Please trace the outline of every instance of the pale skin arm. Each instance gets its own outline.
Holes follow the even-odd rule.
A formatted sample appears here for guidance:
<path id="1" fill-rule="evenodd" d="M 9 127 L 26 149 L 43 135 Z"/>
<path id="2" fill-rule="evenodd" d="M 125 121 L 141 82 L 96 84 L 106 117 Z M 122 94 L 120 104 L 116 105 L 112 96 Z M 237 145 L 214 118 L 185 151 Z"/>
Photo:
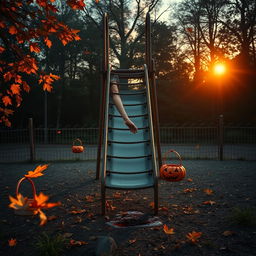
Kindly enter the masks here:
<path id="1" fill-rule="evenodd" d="M 132 133 L 136 133 L 138 129 L 134 123 L 130 120 L 124 108 L 120 95 L 114 93 L 119 93 L 119 90 L 117 84 L 113 83 L 111 85 L 112 98 L 120 114 L 123 118 L 124 122 L 130 130 Z"/>

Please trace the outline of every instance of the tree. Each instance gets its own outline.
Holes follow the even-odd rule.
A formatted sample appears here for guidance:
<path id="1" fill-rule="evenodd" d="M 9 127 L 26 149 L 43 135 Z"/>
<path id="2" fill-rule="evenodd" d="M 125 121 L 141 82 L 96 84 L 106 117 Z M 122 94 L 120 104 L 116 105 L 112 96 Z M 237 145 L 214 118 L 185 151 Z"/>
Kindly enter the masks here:
<path id="1" fill-rule="evenodd" d="M 113 59 L 117 59 L 119 63 L 119 68 L 130 68 L 133 64 L 133 60 L 138 42 L 143 36 L 144 32 L 138 33 L 138 28 L 140 24 L 145 23 L 145 16 L 147 12 L 150 12 L 156 8 L 160 4 L 160 0 L 111 0 L 109 1 L 105 0 L 98 3 L 94 3 L 85 10 L 85 14 L 101 29 L 100 25 L 104 14 L 106 11 L 109 15 L 109 23 L 111 32 L 110 35 L 110 45 L 114 55 Z"/>
<path id="2" fill-rule="evenodd" d="M 54 35 L 65 45 L 74 40 L 79 40 L 78 31 L 70 28 L 62 22 L 58 20 L 55 14 L 58 12 L 57 5 L 54 4 L 55 0 L 38 0 L 34 1 L 28 0 L 16 0 L 18 1 L 7 0 L 1 1 L 0 10 L 0 54 L 1 58 L 0 67 L 1 79 L 0 96 L 1 100 L 0 105 L 0 122 L 5 124 L 6 126 L 10 126 L 9 116 L 13 113 L 13 108 L 20 106 L 22 99 L 22 91 L 29 92 L 31 87 L 27 82 L 26 77 L 33 76 L 37 76 L 37 83 L 42 85 L 44 91 L 51 91 L 53 81 L 60 78 L 52 73 L 47 73 L 39 67 L 38 57 L 42 51 L 38 43 L 43 42 L 49 49 L 52 45 L 52 41 L 48 38 Z M 82 0 L 67 0 L 67 4 L 73 9 L 79 10 L 83 9 L 85 5 Z"/>

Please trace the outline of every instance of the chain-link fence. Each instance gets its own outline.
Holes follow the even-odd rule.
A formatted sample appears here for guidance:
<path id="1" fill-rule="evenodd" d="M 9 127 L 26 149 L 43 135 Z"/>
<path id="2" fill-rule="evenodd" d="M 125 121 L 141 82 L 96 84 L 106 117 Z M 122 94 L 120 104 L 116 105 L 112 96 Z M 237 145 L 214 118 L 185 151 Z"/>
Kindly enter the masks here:
<path id="1" fill-rule="evenodd" d="M 15 162 L 28 161 L 32 159 L 39 161 L 87 160 L 95 160 L 97 156 L 98 128 L 74 128 L 52 129 L 45 129 L 34 129 L 33 138 L 34 149 L 31 145 L 31 132 L 27 129 L 10 129 L 0 130 L 0 162 Z M 192 127 L 160 127 L 160 133 L 161 149 L 163 154 L 169 149 L 173 149 L 180 153 L 183 159 L 220 159 L 222 154 L 222 159 L 252 160 L 256 160 L 256 127 L 199 127 L 194 126 Z M 80 138 L 84 144 L 85 150 L 83 153 L 72 153 L 71 148 L 73 143 L 76 138 Z"/>

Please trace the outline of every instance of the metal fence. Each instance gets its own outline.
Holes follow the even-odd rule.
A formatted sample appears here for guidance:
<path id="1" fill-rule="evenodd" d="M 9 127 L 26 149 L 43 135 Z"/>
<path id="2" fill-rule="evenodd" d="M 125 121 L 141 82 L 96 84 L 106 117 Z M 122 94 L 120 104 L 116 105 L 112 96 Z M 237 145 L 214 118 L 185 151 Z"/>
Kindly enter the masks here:
<path id="1" fill-rule="evenodd" d="M 220 149 L 222 146 L 223 159 L 250 160 L 256 160 L 256 127 L 197 127 L 160 127 L 160 133 L 161 149 L 163 154 L 169 149 L 173 149 L 180 153 L 183 159 L 220 159 Z M 98 128 L 64 128 L 62 129 L 35 129 L 33 134 L 35 149 L 34 159 L 38 161 L 88 160 L 96 160 L 97 152 Z M 27 161 L 31 160 L 30 133 L 28 129 L 8 129 L 4 130 L 0 130 L 0 162 L 5 163 Z M 85 151 L 79 154 L 75 154 L 71 152 L 72 143 L 76 138 L 80 138 L 83 142 L 85 147 Z"/>

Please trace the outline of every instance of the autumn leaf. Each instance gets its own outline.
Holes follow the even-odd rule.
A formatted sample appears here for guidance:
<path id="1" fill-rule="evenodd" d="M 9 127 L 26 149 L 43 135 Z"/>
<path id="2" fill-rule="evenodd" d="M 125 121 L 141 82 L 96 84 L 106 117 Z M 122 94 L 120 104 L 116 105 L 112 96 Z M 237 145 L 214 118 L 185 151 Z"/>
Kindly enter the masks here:
<path id="1" fill-rule="evenodd" d="M 37 53 L 41 52 L 41 50 L 38 45 L 37 43 L 30 43 L 29 48 L 31 52 L 33 52 Z"/>
<path id="2" fill-rule="evenodd" d="M 121 193 L 119 192 L 115 192 L 113 195 L 114 198 L 121 198 Z"/>
<path id="3" fill-rule="evenodd" d="M 150 202 L 149 206 L 152 208 L 154 208 L 155 205 L 154 202 Z"/>
<path id="4" fill-rule="evenodd" d="M 202 191 L 208 195 L 212 195 L 213 194 L 213 190 L 208 188 L 207 188 Z"/>
<path id="5" fill-rule="evenodd" d="M 197 243 L 199 238 L 202 236 L 202 232 L 200 232 L 192 231 L 192 232 L 187 234 L 186 237 L 191 243 Z"/>
<path id="6" fill-rule="evenodd" d="M 82 241 L 71 239 L 69 244 L 72 246 L 80 246 L 88 244 L 88 242 Z"/>
<path id="7" fill-rule="evenodd" d="M 52 44 L 52 41 L 47 38 L 49 37 L 45 38 L 44 43 L 45 41 L 46 46 L 49 48 L 51 48 Z"/>
<path id="8" fill-rule="evenodd" d="M 36 178 L 40 176 L 42 176 L 45 174 L 41 173 L 46 169 L 48 168 L 48 164 L 44 164 L 46 165 L 40 165 L 35 168 L 34 171 L 28 171 L 28 174 L 24 175 L 25 177 L 30 178 Z"/>
<path id="9" fill-rule="evenodd" d="M 112 201 L 108 200 L 106 202 L 106 209 L 109 210 L 113 210 L 117 208 L 112 205 Z"/>
<path id="10" fill-rule="evenodd" d="M 136 242 L 136 239 L 132 239 L 128 240 L 128 242 L 130 245 Z"/>
<path id="11" fill-rule="evenodd" d="M 192 182 L 194 180 L 192 178 L 188 178 L 187 180 L 188 182 Z"/>
<path id="12" fill-rule="evenodd" d="M 235 234 L 235 232 L 233 231 L 227 230 L 223 232 L 222 235 L 228 237 L 226 236 L 231 236 Z"/>
<path id="13" fill-rule="evenodd" d="M 5 48 L 1 46 L 0 47 L 0 54 L 4 52 L 5 50 Z"/>
<path id="14" fill-rule="evenodd" d="M 206 205 L 212 205 L 216 204 L 216 202 L 211 200 L 207 201 L 204 201 L 203 204 Z"/>
<path id="15" fill-rule="evenodd" d="M 67 0 L 67 3 L 72 9 L 77 10 L 83 10 L 83 9 L 85 6 L 85 4 L 83 0 Z"/>
<path id="16" fill-rule="evenodd" d="M 20 92 L 20 85 L 18 84 L 12 84 L 10 87 L 11 92 L 14 94 L 19 94 Z"/>
<path id="17" fill-rule="evenodd" d="M 94 202 L 94 200 L 93 196 L 89 195 L 86 195 L 85 198 L 87 202 Z"/>
<path id="18" fill-rule="evenodd" d="M 166 234 L 171 235 L 175 234 L 174 229 L 175 228 L 167 228 L 169 227 L 165 224 L 164 223 L 163 230 Z"/>
<path id="19" fill-rule="evenodd" d="M 12 102 L 10 97 L 8 96 L 3 96 L 2 98 L 2 102 L 3 102 L 5 106 L 12 105 Z"/>
<path id="20" fill-rule="evenodd" d="M 10 26 L 9 29 L 9 33 L 13 35 L 16 34 L 18 33 L 16 32 L 18 32 L 16 27 L 14 26 Z"/>
<path id="21" fill-rule="evenodd" d="M 85 209 L 82 209 L 78 210 L 73 210 L 69 212 L 72 214 L 78 214 L 86 212 L 86 210 Z"/>
<path id="22" fill-rule="evenodd" d="M 30 205 L 27 197 L 23 197 L 22 194 L 18 194 L 17 197 L 18 198 L 15 198 L 11 196 L 9 196 L 9 200 L 12 202 L 9 204 L 9 207 L 14 209 L 17 210 L 28 210 L 30 207 Z"/>
<path id="23" fill-rule="evenodd" d="M 8 245 L 11 247 L 13 247 L 17 245 L 17 240 L 12 238 L 9 240 L 8 241 Z"/>
<path id="24" fill-rule="evenodd" d="M 40 219 L 40 224 L 38 225 L 42 226 L 46 224 L 47 222 L 47 217 L 44 212 L 40 209 L 38 211 Z"/>
<path id="25" fill-rule="evenodd" d="M 197 190 L 196 188 L 187 188 L 182 191 L 185 193 L 190 193 Z"/>

